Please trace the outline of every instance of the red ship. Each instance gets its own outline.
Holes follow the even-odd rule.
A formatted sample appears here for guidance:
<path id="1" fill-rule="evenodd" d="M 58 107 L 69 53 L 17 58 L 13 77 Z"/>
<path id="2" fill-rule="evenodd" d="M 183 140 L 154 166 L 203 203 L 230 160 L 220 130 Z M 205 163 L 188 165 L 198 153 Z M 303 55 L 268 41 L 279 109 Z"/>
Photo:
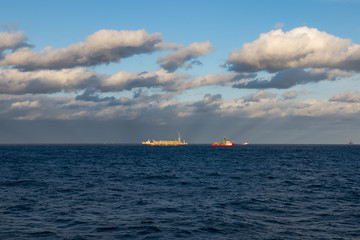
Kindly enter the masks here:
<path id="1" fill-rule="evenodd" d="M 227 141 L 224 135 L 222 144 L 218 142 L 216 142 L 209 146 L 214 147 L 233 147 L 235 144 L 232 142 L 228 140 Z"/>

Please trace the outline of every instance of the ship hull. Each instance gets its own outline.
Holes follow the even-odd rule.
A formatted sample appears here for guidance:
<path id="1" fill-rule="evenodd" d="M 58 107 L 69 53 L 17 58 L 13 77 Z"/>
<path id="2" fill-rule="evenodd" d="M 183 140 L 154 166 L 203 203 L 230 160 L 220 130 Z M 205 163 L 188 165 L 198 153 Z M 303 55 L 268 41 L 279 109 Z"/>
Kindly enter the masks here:
<path id="1" fill-rule="evenodd" d="M 142 143 L 142 145 L 153 146 L 186 146 L 187 144 L 188 143 L 174 144 L 168 144 L 152 143 Z"/>
<path id="2" fill-rule="evenodd" d="M 213 145 L 213 144 L 209 146 L 212 147 L 233 147 L 234 145 L 234 143 L 227 145 L 219 144 L 221 145 Z"/>

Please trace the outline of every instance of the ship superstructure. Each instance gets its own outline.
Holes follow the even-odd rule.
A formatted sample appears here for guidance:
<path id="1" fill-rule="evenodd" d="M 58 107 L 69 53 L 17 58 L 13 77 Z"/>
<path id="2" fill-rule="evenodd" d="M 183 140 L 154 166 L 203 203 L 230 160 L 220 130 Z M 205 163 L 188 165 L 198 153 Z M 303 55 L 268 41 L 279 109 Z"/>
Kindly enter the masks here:
<path id="1" fill-rule="evenodd" d="M 181 146 L 188 145 L 188 143 L 184 140 L 185 141 L 181 141 L 180 133 L 178 131 L 178 139 L 176 140 L 171 141 L 167 140 L 160 140 L 158 141 L 154 139 L 153 138 L 152 143 L 150 140 L 144 141 L 143 140 L 142 145 L 159 146 Z"/>
<path id="2" fill-rule="evenodd" d="M 216 142 L 209 146 L 214 147 L 231 147 L 235 145 L 234 143 L 228 140 L 227 141 L 224 135 L 223 140 L 223 142 L 222 143 L 218 142 Z"/>

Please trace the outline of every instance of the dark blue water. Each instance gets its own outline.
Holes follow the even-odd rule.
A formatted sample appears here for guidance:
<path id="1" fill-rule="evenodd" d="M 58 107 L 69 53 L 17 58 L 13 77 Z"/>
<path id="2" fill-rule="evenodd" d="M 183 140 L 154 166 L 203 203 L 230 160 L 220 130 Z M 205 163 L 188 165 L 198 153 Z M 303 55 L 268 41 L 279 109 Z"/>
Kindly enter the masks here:
<path id="1" fill-rule="evenodd" d="M 203 145 L 180 147 L 161 147 L 110 145 L 65 146 L 39 145 L 35 146 L 0 146 L 0 239 L 209 239 L 360 239 L 360 146 L 273 145 L 239 146 L 232 148 L 213 148 Z"/>

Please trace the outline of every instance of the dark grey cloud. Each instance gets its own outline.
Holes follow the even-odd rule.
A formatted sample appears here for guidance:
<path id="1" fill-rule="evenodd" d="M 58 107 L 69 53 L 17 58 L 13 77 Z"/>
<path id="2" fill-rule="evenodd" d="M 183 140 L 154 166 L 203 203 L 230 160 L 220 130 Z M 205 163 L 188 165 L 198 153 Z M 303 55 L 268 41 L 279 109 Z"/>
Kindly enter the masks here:
<path id="1" fill-rule="evenodd" d="M 306 84 L 312 82 L 318 82 L 324 80 L 333 80 L 340 76 L 350 76 L 354 73 L 336 70 L 320 69 L 315 69 L 307 71 L 303 69 L 288 69 L 278 73 L 269 80 L 256 79 L 248 82 L 236 84 L 233 85 L 234 88 L 262 89 L 272 88 L 287 89 L 297 85 L 301 85 Z"/>
<path id="2" fill-rule="evenodd" d="M 242 80 L 256 77 L 256 74 L 250 73 L 252 74 L 246 73 L 235 73 L 233 72 L 228 74 L 224 74 L 222 71 L 221 73 L 215 74 L 208 74 L 204 76 L 200 76 L 194 79 L 189 80 L 184 83 L 177 84 L 172 88 L 179 90 L 183 90 L 192 89 L 205 86 L 218 85 L 229 85 L 233 84 L 238 81 Z"/>
<path id="3" fill-rule="evenodd" d="M 200 61 L 198 60 L 192 60 L 189 64 L 185 64 L 184 67 L 186 70 L 191 69 L 193 69 L 191 68 L 195 65 L 200 66 L 204 64 Z"/>
<path id="4" fill-rule="evenodd" d="M 202 100 L 192 103 L 191 106 L 193 108 L 192 111 L 194 114 L 211 112 L 212 113 L 218 109 L 223 102 L 223 99 L 221 94 L 217 94 L 213 95 L 209 94 L 205 94 Z"/>
<path id="5" fill-rule="evenodd" d="M 209 41 L 198 43 L 197 42 L 193 43 L 186 47 L 181 48 L 174 52 L 164 57 L 160 57 L 156 62 L 161 63 L 160 66 L 168 71 L 172 72 L 176 71 L 179 67 L 184 67 L 188 69 L 192 68 L 193 64 L 198 65 L 202 63 L 195 58 L 199 58 L 198 57 L 207 55 L 211 50 L 212 48 L 211 43 Z M 187 62 L 191 62 L 187 64 L 186 65 Z"/>
<path id="6" fill-rule="evenodd" d="M 114 97 L 102 97 L 97 89 L 89 88 L 87 89 L 85 89 L 83 93 L 80 95 L 76 96 L 75 100 L 87 101 L 96 102 L 112 102 L 116 100 L 116 98 Z"/>
<path id="7" fill-rule="evenodd" d="M 185 84 L 185 80 L 190 78 L 189 74 L 170 73 L 162 69 L 154 72 L 144 72 L 140 73 L 134 72 L 119 72 L 111 76 L 98 73 L 81 68 L 56 70 L 21 71 L 17 69 L 0 69 L 0 93 L 5 94 L 41 94 L 63 92 L 73 92 L 88 89 L 93 89 L 100 92 L 118 92 L 126 90 L 131 90 L 137 88 L 161 88 L 167 91 L 175 91 L 183 89 L 183 85 Z"/>
<path id="8" fill-rule="evenodd" d="M 143 92 L 143 89 L 139 88 L 141 89 L 138 89 L 134 91 L 133 92 L 133 98 L 137 98 L 141 96 L 142 96 Z"/>
<path id="9" fill-rule="evenodd" d="M 121 71 L 109 77 L 105 80 L 101 82 L 99 89 L 104 92 L 116 91 L 131 90 L 135 88 L 147 88 L 160 87 L 167 91 L 172 91 L 181 90 L 181 86 L 184 85 L 185 81 L 191 77 L 191 76 L 187 74 L 173 73 L 168 72 L 162 69 L 154 72 L 141 72 L 143 73 L 129 72 Z"/>

